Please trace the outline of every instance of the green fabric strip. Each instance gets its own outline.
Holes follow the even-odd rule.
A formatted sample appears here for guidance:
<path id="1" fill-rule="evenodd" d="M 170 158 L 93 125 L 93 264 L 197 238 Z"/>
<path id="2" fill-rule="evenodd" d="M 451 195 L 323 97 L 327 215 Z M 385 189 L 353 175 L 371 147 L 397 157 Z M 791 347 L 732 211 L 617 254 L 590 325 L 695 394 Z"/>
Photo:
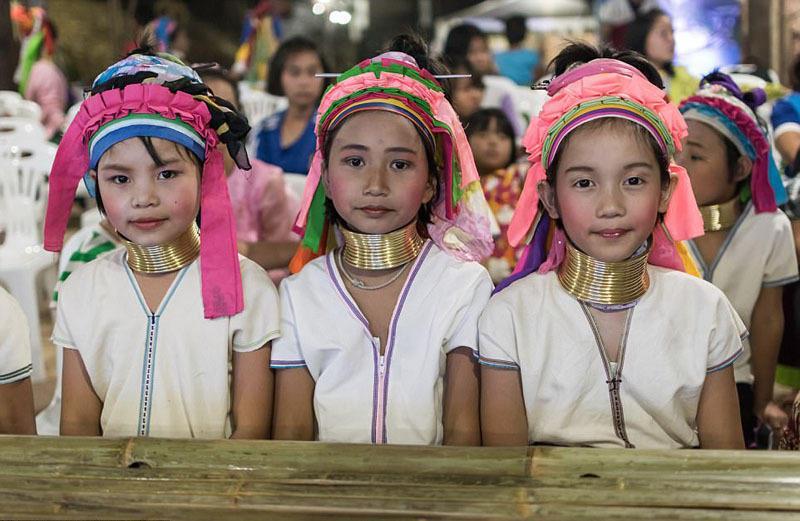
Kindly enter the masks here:
<path id="1" fill-rule="evenodd" d="M 800 389 L 800 368 L 779 364 L 776 369 L 775 381 L 780 384 L 791 387 L 796 389 Z"/>
<path id="2" fill-rule="evenodd" d="M 309 210 L 305 231 L 303 238 L 302 244 L 314 252 L 319 252 L 321 241 L 325 226 L 325 197 L 324 186 L 320 182 L 315 192 Z"/>

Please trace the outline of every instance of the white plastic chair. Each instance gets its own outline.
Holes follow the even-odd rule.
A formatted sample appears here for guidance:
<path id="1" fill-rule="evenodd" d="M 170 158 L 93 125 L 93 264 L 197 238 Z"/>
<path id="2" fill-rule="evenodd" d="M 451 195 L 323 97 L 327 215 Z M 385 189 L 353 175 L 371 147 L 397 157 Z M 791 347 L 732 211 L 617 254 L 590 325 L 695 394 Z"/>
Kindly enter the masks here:
<path id="1" fill-rule="evenodd" d="M 240 101 L 243 112 L 247 116 L 249 123 L 252 128 L 256 128 L 262 120 L 284 109 L 288 106 L 288 100 L 284 97 L 275 96 L 261 91 L 253 90 L 243 89 L 240 96 Z"/>
<path id="2" fill-rule="evenodd" d="M 41 107 L 36 102 L 27 100 L 22 100 L 17 103 L 15 113 L 12 115 L 19 118 L 27 118 L 38 122 L 41 121 L 42 113 Z"/>
<path id="3" fill-rule="evenodd" d="M 11 116 L 15 114 L 18 103 L 23 100 L 22 96 L 16 91 L 1 90 L 0 93 L 0 116 Z"/>
<path id="4" fill-rule="evenodd" d="M 0 117 L 0 145 L 31 145 L 41 143 L 46 141 L 46 135 L 44 127 L 36 120 L 22 117 Z"/>
<path id="5" fill-rule="evenodd" d="M 46 195 L 47 175 L 34 161 L 26 162 L 22 159 L 11 159 L 7 157 L 0 157 L 0 220 L 4 225 L 6 236 L 4 243 L 0 247 L 0 281 L 19 302 L 30 324 L 33 372 L 32 379 L 35 382 L 45 379 L 45 372 L 42 349 L 36 279 L 39 272 L 55 264 L 55 255 L 43 250 L 39 233 L 39 225 Z"/>
<path id="6" fill-rule="evenodd" d="M 284 173 L 283 178 L 284 182 L 291 193 L 295 196 L 298 201 L 302 201 L 307 178 L 306 175 L 298 173 Z"/>

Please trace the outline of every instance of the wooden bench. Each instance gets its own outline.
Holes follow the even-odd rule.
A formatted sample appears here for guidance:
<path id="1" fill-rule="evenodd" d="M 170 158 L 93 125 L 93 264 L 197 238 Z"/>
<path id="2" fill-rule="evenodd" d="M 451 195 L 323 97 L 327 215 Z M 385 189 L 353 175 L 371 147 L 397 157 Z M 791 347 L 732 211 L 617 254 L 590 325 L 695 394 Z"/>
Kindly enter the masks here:
<path id="1" fill-rule="evenodd" d="M 0 519 L 171 519 L 178 520 L 339 518 L 344 519 L 626 519 L 692 519 L 757 520 L 800 519 L 800 452 L 664 451 L 555 448 L 551 447 L 481 448 L 377 446 L 293 442 L 25 437 L 0 436 Z"/>

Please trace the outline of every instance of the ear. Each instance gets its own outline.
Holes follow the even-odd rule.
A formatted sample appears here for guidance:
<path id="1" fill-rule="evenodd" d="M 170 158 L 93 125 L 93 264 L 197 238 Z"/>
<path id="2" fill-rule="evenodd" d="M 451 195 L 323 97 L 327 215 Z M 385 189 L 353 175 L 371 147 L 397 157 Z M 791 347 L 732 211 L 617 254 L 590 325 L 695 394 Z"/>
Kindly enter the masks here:
<path id="1" fill-rule="evenodd" d="M 325 192 L 326 196 L 329 196 L 330 192 L 329 187 L 329 177 L 327 164 L 324 160 L 322 163 L 321 176 L 321 181 L 323 185 Z"/>
<path id="2" fill-rule="evenodd" d="M 668 208 L 670 199 L 673 192 L 678 182 L 678 176 L 670 171 L 668 183 L 662 185 L 659 204 L 658 208 L 658 212 L 662 214 L 666 213 Z"/>
<path id="3" fill-rule="evenodd" d="M 539 195 L 539 198 L 549 215 L 553 219 L 557 219 L 560 217 L 558 209 L 555 188 L 546 180 L 538 182 L 537 191 Z"/>
<path id="4" fill-rule="evenodd" d="M 735 166 L 733 174 L 733 182 L 737 183 L 745 179 L 751 175 L 753 167 L 753 161 L 748 157 L 743 155 L 738 158 Z"/>
<path id="5" fill-rule="evenodd" d="M 422 203 L 423 205 L 429 203 L 433 198 L 435 194 L 436 190 L 435 191 L 436 185 L 436 180 L 429 175 L 425 190 L 423 194 Z"/>

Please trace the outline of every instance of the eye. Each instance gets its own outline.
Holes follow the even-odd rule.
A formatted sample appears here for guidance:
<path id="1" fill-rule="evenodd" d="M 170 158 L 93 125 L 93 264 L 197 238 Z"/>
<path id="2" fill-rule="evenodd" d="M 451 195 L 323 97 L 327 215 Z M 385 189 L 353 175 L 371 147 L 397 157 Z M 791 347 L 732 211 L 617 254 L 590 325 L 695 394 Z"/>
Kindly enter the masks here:
<path id="1" fill-rule="evenodd" d="M 693 161 L 700 161 L 704 158 L 702 156 L 694 155 L 690 155 L 690 160 Z"/>
<path id="2" fill-rule="evenodd" d="M 178 176 L 179 174 L 180 173 L 174 170 L 162 170 L 164 171 L 160 171 L 158 175 L 158 179 L 172 179 Z"/>
<path id="3" fill-rule="evenodd" d="M 410 168 L 411 164 L 410 162 L 401 160 L 396 160 L 391 162 L 391 167 L 396 170 L 405 170 L 409 168 Z"/>
<path id="4" fill-rule="evenodd" d="M 124 184 L 128 182 L 129 181 L 129 177 L 124 175 L 116 175 L 109 177 L 107 180 L 114 184 Z"/>
<path id="5" fill-rule="evenodd" d="M 358 157 L 348 157 L 343 160 L 344 164 L 352 168 L 359 168 L 364 166 L 364 162 L 362 158 Z"/>
<path id="6" fill-rule="evenodd" d="M 632 186 L 638 186 L 643 185 L 645 181 L 642 177 L 636 176 L 632 176 L 634 177 L 630 177 L 625 180 L 625 184 Z"/>
<path id="7" fill-rule="evenodd" d="M 574 186 L 581 189 L 590 188 L 593 184 L 591 180 L 587 179 L 579 179 L 572 185 Z"/>

